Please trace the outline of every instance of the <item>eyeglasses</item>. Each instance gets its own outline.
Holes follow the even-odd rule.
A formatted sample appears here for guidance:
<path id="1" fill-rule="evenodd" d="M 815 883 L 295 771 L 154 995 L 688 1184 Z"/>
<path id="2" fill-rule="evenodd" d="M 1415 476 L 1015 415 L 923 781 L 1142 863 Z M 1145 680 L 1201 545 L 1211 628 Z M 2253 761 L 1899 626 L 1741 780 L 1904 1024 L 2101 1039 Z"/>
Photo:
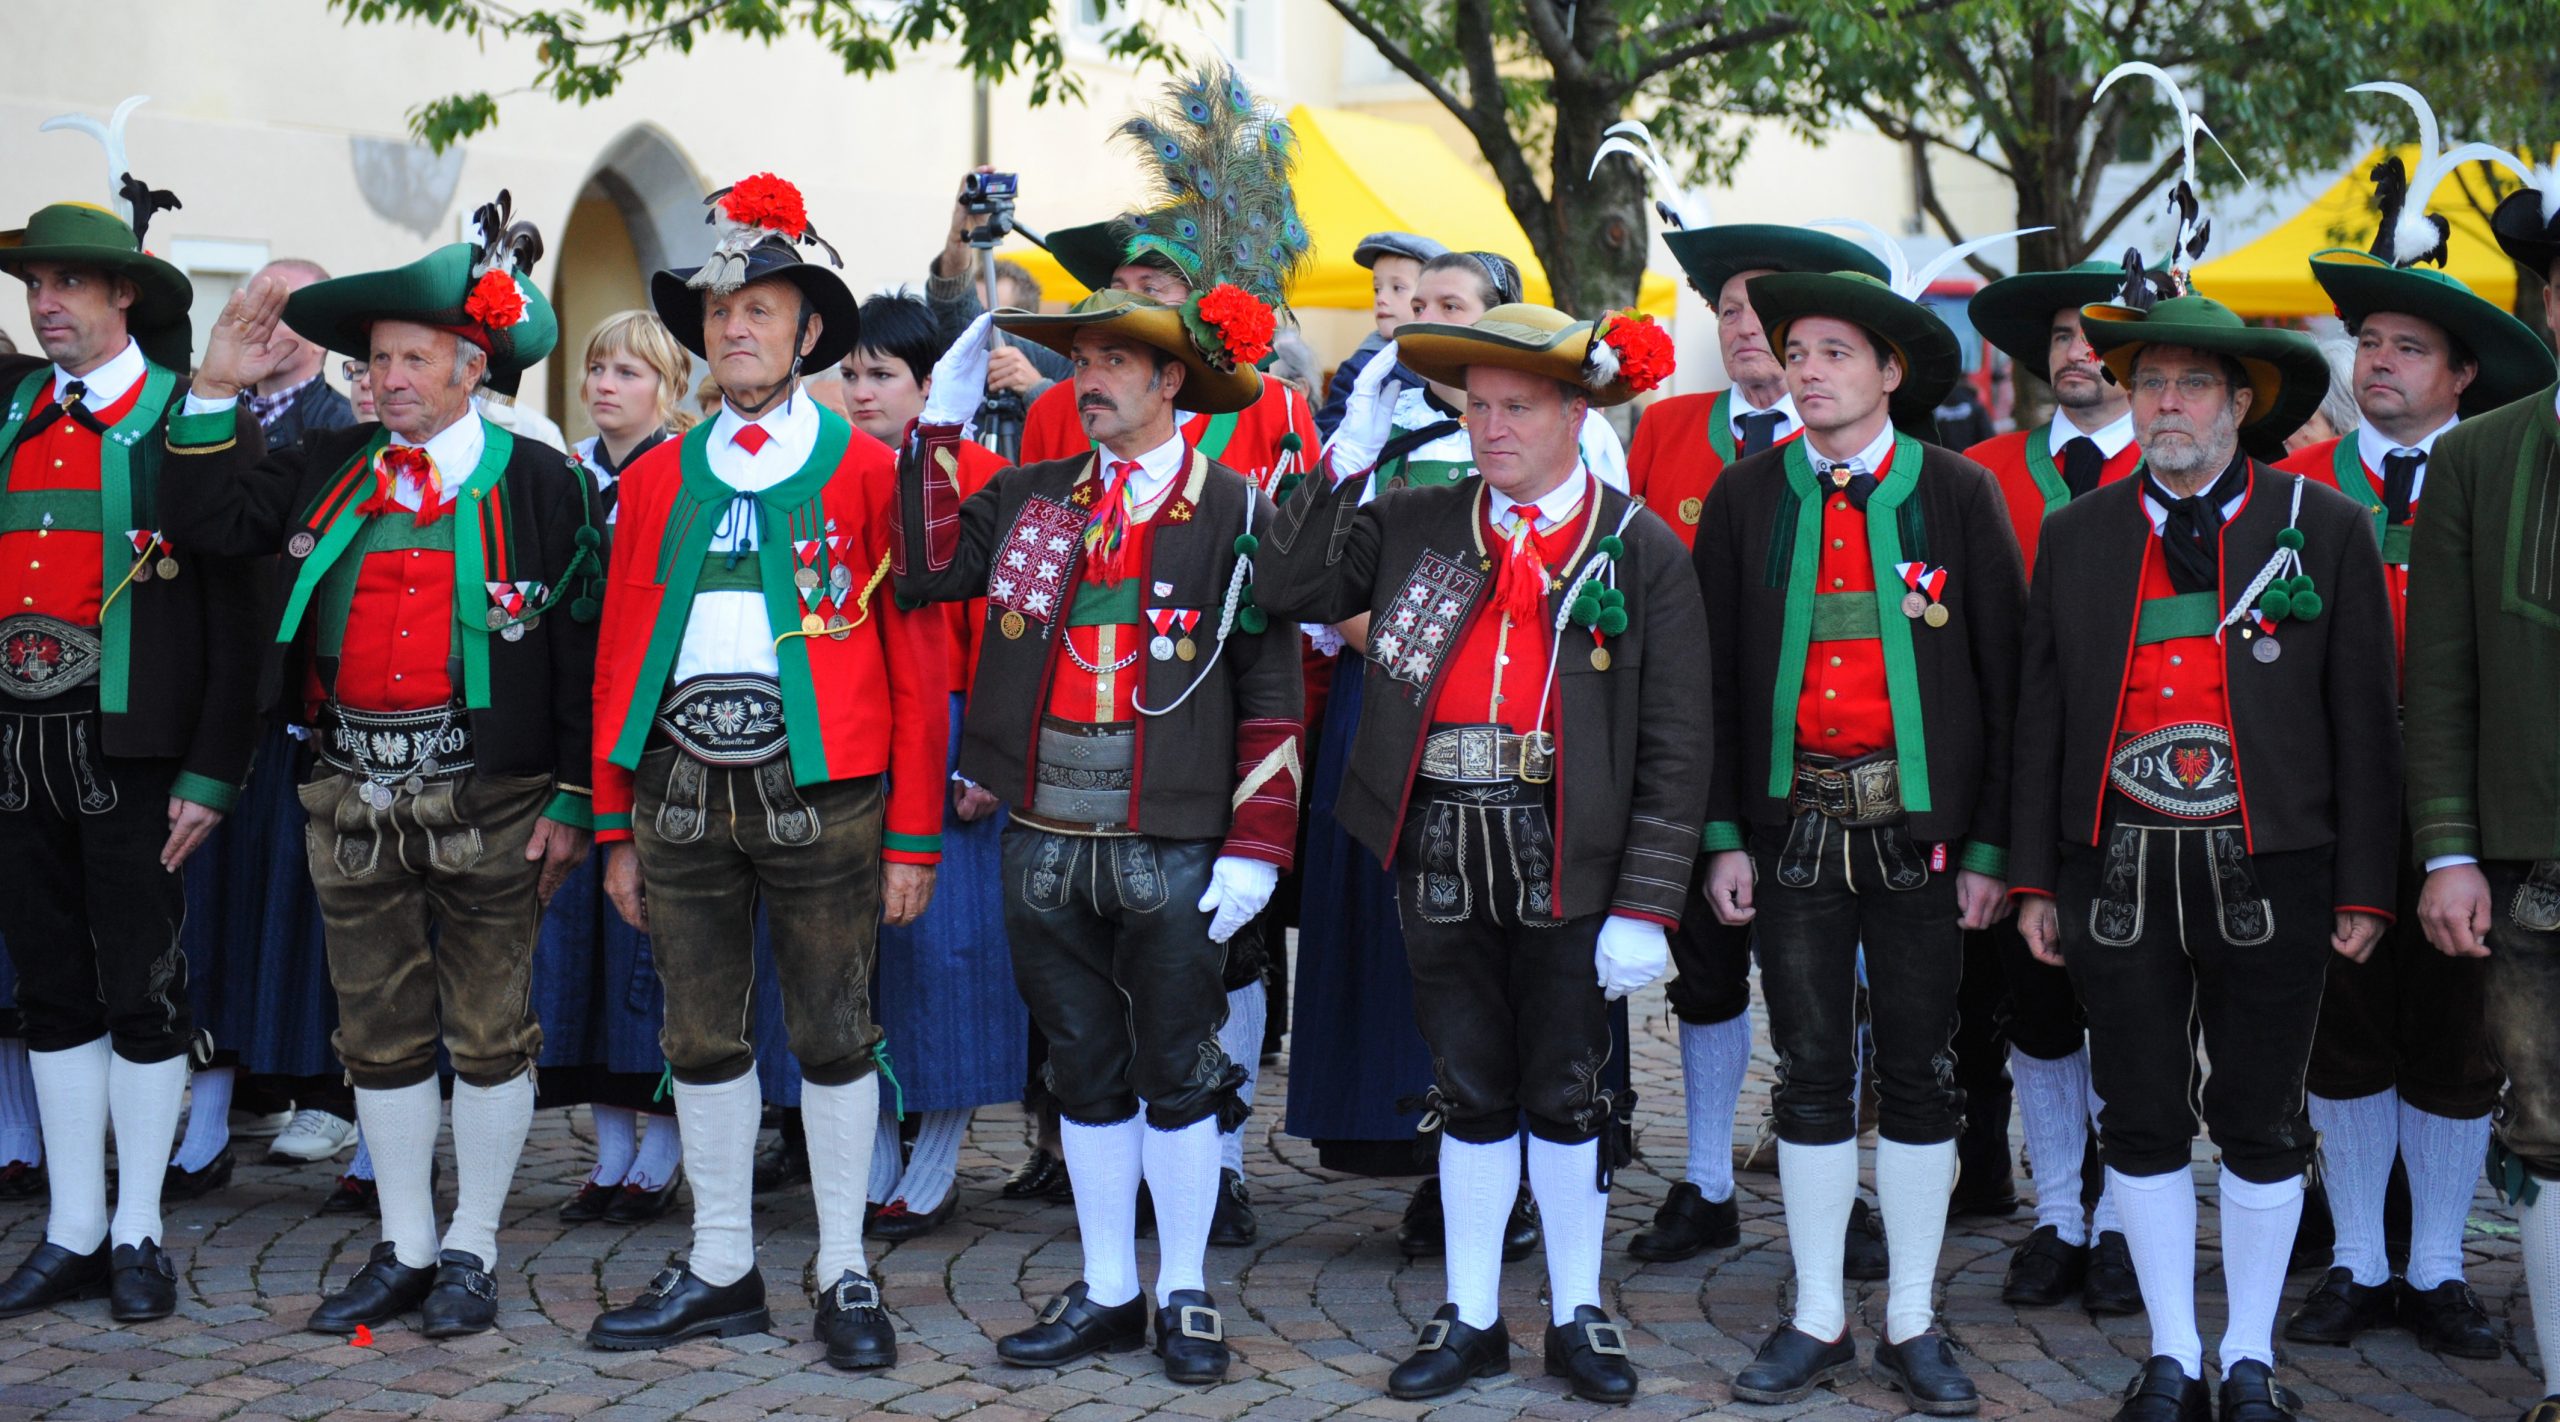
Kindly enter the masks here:
<path id="1" fill-rule="evenodd" d="M 2134 394 L 2155 399 L 2163 394 L 2174 384 L 2182 398 L 2194 399 L 2204 397 L 2225 386 L 2226 382 L 2221 376 L 2193 372 L 2177 377 L 2173 383 L 2167 376 L 2156 374 L 2136 376 L 2131 387 Z"/>
<path id="2" fill-rule="evenodd" d="M 342 377 L 351 383 L 369 371 L 366 364 L 352 359 L 342 360 Z"/>

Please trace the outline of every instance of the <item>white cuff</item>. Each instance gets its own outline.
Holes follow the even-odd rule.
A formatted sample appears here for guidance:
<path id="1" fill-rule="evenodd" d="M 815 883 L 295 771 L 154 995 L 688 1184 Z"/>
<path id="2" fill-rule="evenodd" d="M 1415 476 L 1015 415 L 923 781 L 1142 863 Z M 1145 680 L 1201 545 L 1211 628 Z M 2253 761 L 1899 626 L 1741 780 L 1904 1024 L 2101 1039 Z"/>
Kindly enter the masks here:
<path id="1" fill-rule="evenodd" d="M 228 412 L 236 407 L 238 400 L 237 396 L 214 399 L 203 398 L 191 392 L 184 399 L 181 413 L 190 416 Z"/>
<path id="2" fill-rule="evenodd" d="M 2424 864 L 2425 871 L 2430 874 L 2444 868 L 2465 865 L 2476 865 L 2479 861 L 2477 856 L 2462 854 L 2452 854 L 2429 857 Z"/>

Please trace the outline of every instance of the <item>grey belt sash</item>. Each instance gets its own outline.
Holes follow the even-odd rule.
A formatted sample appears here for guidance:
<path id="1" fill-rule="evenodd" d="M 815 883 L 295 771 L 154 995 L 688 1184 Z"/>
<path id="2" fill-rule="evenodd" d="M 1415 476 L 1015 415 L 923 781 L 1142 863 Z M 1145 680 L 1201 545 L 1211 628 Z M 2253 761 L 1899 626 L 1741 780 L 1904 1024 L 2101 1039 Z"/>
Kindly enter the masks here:
<path id="1" fill-rule="evenodd" d="M 347 708 L 333 701 L 323 705 L 314 745 L 320 759 L 338 770 L 375 782 L 414 776 L 431 781 L 459 776 L 475 766 L 469 718 L 454 715 L 450 706 L 395 712 L 373 712 Z"/>
<path id="2" fill-rule="evenodd" d="M 711 766 L 732 767 L 756 766 L 781 756 L 787 748 L 787 727 L 778 681 L 772 677 L 742 676 L 697 676 L 675 686 L 659 710 L 657 724 L 684 754 Z"/>
<path id="3" fill-rule="evenodd" d="M 1136 733 L 1133 724 L 1090 725 L 1044 715 L 1039 728 L 1032 801 L 1028 818 L 1042 827 L 1085 833 L 1116 833 L 1128 831 L 1136 752 Z"/>
<path id="4" fill-rule="evenodd" d="M 102 643 L 97 629 L 80 627 L 63 620 L 31 612 L 0 619 L 0 695 L 19 701 L 43 701 L 96 682 L 101 665 Z"/>
<path id="5" fill-rule="evenodd" d="M 1522 736 L 1496 724 L 1436 727 L 1424 739 L 1417 773 L 1424 778 L 1456 784 L 1545 783 L 1553 778 L 1553 737 L 1544 735 Z"/>

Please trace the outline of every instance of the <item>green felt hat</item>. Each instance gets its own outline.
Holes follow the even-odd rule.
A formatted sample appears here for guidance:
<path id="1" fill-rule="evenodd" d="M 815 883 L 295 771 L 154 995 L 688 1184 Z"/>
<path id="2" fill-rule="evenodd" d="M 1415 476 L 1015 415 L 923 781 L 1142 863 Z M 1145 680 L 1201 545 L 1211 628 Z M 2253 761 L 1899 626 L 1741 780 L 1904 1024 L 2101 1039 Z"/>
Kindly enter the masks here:
<path id="1" fill-rule="evenodd" d="M 1622 404 L 1656 384 L 1632 385 L 1624 371 L 1596 388 L 1587 363 L 1603 323 L 1577 320 L 1552 308 L 1525 302 L 1493 307 L 1473 324 L 1411 322 L 1397 328 L 1396 359 L 1410 370 L 1440 384 L 1464 389 L 1469 367 L 1489 365 L 1551 378 L 1588 392 L 1589 403 L 1597 408 Z"/>
<path id="2" fill-rule="evenodd" d="M 1118 219 L 1053 230 L 1046 234 L 1046 249 L 1065 271 L 1088 290 L 1098 292 L 1108 288 L 1117 269 L 1127 261 L 1128 247 Z"/>
<path id="3" fill-rule="evenodd" d="M 2462 342 L 2479 361 L 2479 371 L 2460 401 L 2459 412 L 2468 418 L 2529 395 L 2553 382 L 2554 358 L 2542 341 L 2514 315 L 2473 293 L 2463 282 L 2440 270 L 2395 266 L 2361 249 L 2330 249 L 2314 254 L 2310 260 L 2313 275 L 2335 304 L 2339 315 L 2352 331 L 2374 312 L 2397 312 L 2433 322 Z"/>
<path id="4" fill-rule="evenodd" d="M 486 349 L 492 381 L 522 372 L 545 357 L 556 345 L 559 332 L 556 315 L 537 284 L 505 263 L 489 269 L 489 276 L 505 275 L 513 289 L 513 303 L 494 284 L 474 295 L 484 278 L 474 278 L 473 265 L 483 249 L 471 242 L 446 245 L 405 266 L 319 281 L 296 291 L 288 299 L 282 320 L 294 331 L 332 351 L 363 361 L 371 359 L 371 327 L 380 320 L 400 320 L 463 333 Z"/>
<path id="5" fill-rule="evenodd" d="M 1200 314 L 1200 296 L 1181 307 L 1168 306 L 1142 294 L 1106 288 L 1088 294 L 1065 313 L 1052 315 L 1011 310 L 996 313 L 996 326 L 1071 357 L 1076 336 L 1088 328 L 1104 328 L 1166 352 L 1186 366 L 1186 377 L 1173 402 L 1178 409 L 1200 413 L 1217 414 L 1244 410 L 1261 398 L 1261 378 L 1251 361 L 1228 358 L 1222 346 L 1204 346 L 1219 339 L 1219 331 Z"/>
<path id="6" fill-rule="evenodd" d="M 2182 346 L 2236 359 L 2244 368 L 2254 393 L 2252 405 L 2240 433 L 2250 452 L 2261 459 L 2280 457 L 2283 439 L 2316 412 L 2330 387 L 2331 371 L 2327 360 L 2310 336 L 2291 329 L 2251 326 L 2225 305 L 2201 295 L 2190 294 L 2158 301 L 2147 310 L 2113 304 L 2091 304 L 2082 310 L 2084 333 L 2113 379 L 2130 389 L 2133 366 L 2148 344 Z"/>
<path id="7" fill-rule="evenodd" d="M 2128 271 L 2124 263 L 2092 260 L 2062 270 L 2021 273 L 1990 283 L 1970 298 L 1968 319 L 1985 341 L 2009 356 L 2016 365 L 2042 381 L 2050 378 L 2051 330 L 2055 314 L 2111 300 L 2121 292 Z"/>
<path id="8" fill-rule="evenodd" d="M 62 202 L 39 209 L 22 229 L 0 232 L 0 269 L 19 276 L 27 264 L 50 262 L 94 267 L 133 281 L 139 294 L 126 316 L 128 330 L 151 362 L 184 374 L 191 366 L 192 333 L 188 317 L 194 291 L 188 278 L 174 266 L 144 250 L 135 229 L 113 211 L 88 203 Z"/>
<path id="9" fill-rule="evenodd" d="M 1732 276 L 1751 270 L 1813 273 L 1860 272 L 1881 280 L 1889 275 L 1883 259 L 1860 243 L 1814 229 L 1782 224 L 1732 223 L 1666 232 L 1663 239 L 1691 283 L 1712 308 Z"/>
<path id="10" fill-rule="evenodd" d="M 1952 330 L 1926 305 L 1898 294 L 1884 279 L 1865 270 L 1822 273 L 1785 272 L 1753 277 L 1747 284 L 1750 299 L 1766 333 L 1771 350 L 1783 359 L 1788 325 L 1807 317 L 1831 317 L 1857 323 L 1901 357 L 1906 372 L 1901 386 L 1890 396 L 1890 414 L 1893 424 L 1923 439 L 1935 440 L 1935 409 L 1963 376 L 1961 345 Z"/>

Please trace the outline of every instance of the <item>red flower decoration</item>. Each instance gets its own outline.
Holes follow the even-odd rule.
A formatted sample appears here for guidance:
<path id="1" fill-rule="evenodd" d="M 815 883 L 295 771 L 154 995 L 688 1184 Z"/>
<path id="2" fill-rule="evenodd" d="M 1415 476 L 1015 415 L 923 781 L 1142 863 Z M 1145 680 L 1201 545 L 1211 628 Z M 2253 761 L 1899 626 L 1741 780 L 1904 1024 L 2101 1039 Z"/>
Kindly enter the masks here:
<path id="1" fill-rule="evenodd" d="M 522 321 L 526 312 L 526 302 L 513 277 L 503 270 L 492 268 L 476 281 L 462 306 L 465 314 L 484 327 L 493 331 L 512 327 Z"/>
<path id="2" fill-rule="evenodd" d="M 731 220 L 745 226 L 765 229 L 797 241 L 807 229 L 808 221 L 802 196 L 794 185 L 769 173 L 751 175 L 734 185 L 722 201 L 722 209 Z"/>
<path id="3" fill-rule="evenodd" d="M 1271 307 L 1240 287 L 1223 282 L 1197 299 L 1197 316 L 1218 332 L 1227 357 L 1239 366 L 1254 365 L 1271 352 L 1277 319 Z"/>
<path id="4" fill-rule="evenodd" d="M 1644 393 L 1657 387 L 1672 374 L 1676 361 L 1673 340 L 1655 320 L 1632 309 L 1614 314 L 1603 327 L 1600 337 L 1618 356 L 1620 380 L 1634 393 Z"/>

